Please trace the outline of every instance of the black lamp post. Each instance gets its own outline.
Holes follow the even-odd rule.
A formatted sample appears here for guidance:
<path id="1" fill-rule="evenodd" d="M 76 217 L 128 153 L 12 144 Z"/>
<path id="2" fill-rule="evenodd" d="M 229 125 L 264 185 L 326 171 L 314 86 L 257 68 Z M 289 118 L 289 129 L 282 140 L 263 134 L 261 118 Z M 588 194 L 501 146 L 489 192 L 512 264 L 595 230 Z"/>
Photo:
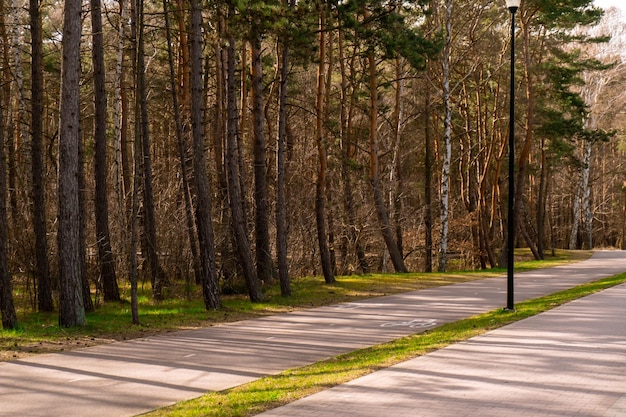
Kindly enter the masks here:
<path id="1" fill-rule="evenodd" d="M 510 79 L 510 103 L 509 126 L 509 181 L 507 245 L 507 310 L 514 311 L 514 255 L 515 233 L 514 206 L 515 187 L 514 182 L 515 168 L 514 154 L 515 146 L 514 140 L 515 92 L 515 15 L 520 6 L 520 0 L 506 0 L 506 4 L 511 14 L 511 46 Z"/>

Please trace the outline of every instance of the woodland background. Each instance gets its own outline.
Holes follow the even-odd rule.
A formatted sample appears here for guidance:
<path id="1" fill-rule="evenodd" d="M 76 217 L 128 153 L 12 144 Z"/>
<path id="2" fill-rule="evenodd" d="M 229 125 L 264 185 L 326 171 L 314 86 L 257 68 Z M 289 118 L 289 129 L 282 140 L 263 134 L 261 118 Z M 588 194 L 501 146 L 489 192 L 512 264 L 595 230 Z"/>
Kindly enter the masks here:
<path id="1" fill-rule="evenodd" d="M 263 300 L 263 286 L 278 280 L 285 296 L 290 295 L 290 277 L 319 274 L 332 283 L 337 275 L 374 272 L 490 268 L 502 264 L 506 229 L 510 29 L 510 14 L 503 1 L 427 0 L 398 1 L 366 0 L 322 1 L 229 0 L 220 2 L 192 0 L 76 1 L 4 0 L 0 2 L 1 121 L 0 198 L 0 299 L 4 327 L 16 326 L 11 286 L 27 288 L 33 309 L 51 311 L 58 307 L 61 326 L 84 325 L 84 312 L 120 297 L 120 286 L 130 285 L 135 300 L 138 282 L 150 282 L 155 301 L 171 295 L 173 287 L 201 285 L 206 308 L 219 308 L 223 292 L 245 292 L 253 302 Z M 516 200 L 517 246 L 530 247 L 536 259 L 555 248 L 625 247 L 626 180 L 624 146 L 624 24 L 615 9 L 604 13 L 587 0 L 523 0 L 516 18 Z"/>

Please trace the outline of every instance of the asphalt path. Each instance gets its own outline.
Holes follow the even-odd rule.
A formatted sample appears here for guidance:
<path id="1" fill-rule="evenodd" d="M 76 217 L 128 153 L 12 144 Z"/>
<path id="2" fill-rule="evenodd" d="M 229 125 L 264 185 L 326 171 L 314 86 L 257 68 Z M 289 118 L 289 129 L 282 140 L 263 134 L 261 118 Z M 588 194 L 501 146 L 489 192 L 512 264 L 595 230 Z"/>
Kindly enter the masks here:
<path id="1" fill-rule="evenodd" d="M 626 417 L 626 285 L 620 285 L 482 335 L 368 375 L 258 415 L 258 417 L 403 417 L 430 417 L 453 416 L 478 417 Z"/>
<path id="2" fill-rule="evenodd" d="M 287 369 L 301 366 L 357 349 L 381 343 L 504 306 L 506 301 L 506 277 L 499 277 L 302 311 L 129 341 L 0 363 L 0 416 L 62 417 L 81 416 L 132 416 L 179 401 L 194 398 L 208 391 L 227 389 Z M 590 260 L 543 270 L 516 274 L 516 302 L 534 298 L 626 271 L 626 251 L 599 251 Z"/>

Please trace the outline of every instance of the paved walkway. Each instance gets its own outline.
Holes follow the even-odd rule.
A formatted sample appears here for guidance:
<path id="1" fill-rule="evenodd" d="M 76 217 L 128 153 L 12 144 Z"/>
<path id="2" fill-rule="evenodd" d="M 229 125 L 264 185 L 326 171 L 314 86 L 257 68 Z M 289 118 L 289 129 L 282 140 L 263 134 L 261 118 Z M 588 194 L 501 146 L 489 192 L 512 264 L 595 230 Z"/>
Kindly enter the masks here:
<path id="1" fill-rule="evenodd" d="M 548 312 L 372 374 L 262 414 L 257 417 L 379 417 L 383 416 L 414 417 L 464 416 L 469 417 L 574 417 L 626 417 L 626 284 L 570 303 Z"/>
<path id="2" fill-rule="evenodd" d="M 287 369 L 315 362 L 338 354 L 390 340 L 503 306 L 506 299 L 506 279 L 502 277 L 326 307 L 234 323 L 197 330 L 181 332 L 9 362 L 0 363 L 0 416 L 93 416 L 131 416 L 178 401 L 195 397 L 207 391 L 225 389 Z M 597 252 L 589 261 L 538 271 L 516 274 L 516 301 L 533 298 L 626 271 L 626 251 Z M 342 412 L 333 415 L 349 415 Z"/>

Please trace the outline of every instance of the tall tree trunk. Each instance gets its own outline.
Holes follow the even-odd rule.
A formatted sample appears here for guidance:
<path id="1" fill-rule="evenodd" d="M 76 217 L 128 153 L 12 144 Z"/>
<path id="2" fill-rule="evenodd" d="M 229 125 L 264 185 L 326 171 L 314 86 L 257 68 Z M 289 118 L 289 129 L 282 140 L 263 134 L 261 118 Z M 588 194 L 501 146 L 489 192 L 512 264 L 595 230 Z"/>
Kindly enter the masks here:
<path id="1" fill-rule="evenodd" d="M 191 98 L 191 115 L 193 142 L 193 153 L 194 177 L 196 196 L 196 221 L 198 232 L 200 260 L 202 275 L 202 284 L 205 307 L 209 309 L 218 309 L 221 305 L 218 281 L 215 265 L 214 243 L 212 221 L 211 192 L 206 163 L 205 148 L 203 81 L 202 36 L 203 31 L 202 24 L 202 9 L 199 0 L 191 0 L 190 60 L 191 68 L 190 76 Z"/>
<path id="2" fill-rule="evenodd" d="M 517 161 L 518 169 L 516 176 L 514 201 L 516 202 L 514 209 L 513 221 L 515 230 L 519 230 L 519 225 L 521 213 L 521 209 L 528 170 L 529 160 L 534 140 L 534 130 L 533 126 L 535 122 L 536 106 L 535 91 L 531 73 L 531 58 L 530 33 L 531 29 L 528 22 L 523 18 L 524 13 L 520 19 L 520 24 L 523 30 L 523 34 L 524 72 L 526 88 L 526 115 L 525 138 Z M 536 259 L 539 259 L 537 250 L 533 242 L 526 240 L 529 246 Z"/>
<path id="3" fill-rule="evenodd" d="M 17 85 L 16 99 L 17 101 L 17 112 L 13 119 L 14 133 L 15 164 L 11 167 L 14 171 L 10 179 L 14 181 L 13 185 L 9 184 L 14 191 L 14 198 L 17 198 L 17 190 L 15 183 L 21 163 L 23 163 L 22 154 L 26 154 L 27 134 L 28 127 L 27 123 L 26 100 L 24 86 L 24 78 L 21 52 L 23 37 L 20 30 L 21 26 L 20 12 L 22 8 L 18 0 L 12 0 L 12 9 L 11 13 L 13 22 L 12 35 L 12 49 L 14 62 L 11 68 L 13 68 L 13 77 Z M 17 209 L 17 200 L 15 203 L 15 211 L 14 216 L 18 216 Z M 28 167 L 23 170 L 28 173 Z"/>
<path id="4" fill-rule="evenodd" d="M 591 164 L 592 144 L 590 140 L 585 140 L 584 147 L 583 168 L 580 187 L 582 191 L 582 205 L 584 232 L 583 249 L 593 249 L 593 212 L 591 202 L 591 193 L 590 178 Z"/>
<path id="5" fill-rule="evenodd" d="M 38 0 L 30 0 L 29 5 L 31 37 L 31 139 L 32 190 L 33 210 L 33 222 L 35 242 L 35 279 L 37 283 L 37 299 L 39 311 L 49 312 L 54 310 L 54 305 L 52 297 L 52 287 L 49 272 L 46 221 L 46 209 L 44 180 L 43 137 L 43 56 L 40 5 Z"/>
<path id="6" fill-rule="evenodd" d="M 4 121 L 3 112 L 0 110 L 0 313 L 3 329 L 13 329 L 17 327 L 17 317 L 14 305 L 11 275 L 9 267 L 8 252 L 8 234 L 7 211 L 6 153 L 5 152 Z M 0 97 L 0 102 L 2 102 L 2 97 Z M 3 90 L 0 90 L 1 95 Z"/>
<path id="7" fill-rule="evenodd" d="M 143 213 L 142 220 L 144 233 L 145 253 L 152 285 L 152 295 L 155 300 L 162 300 L 165 276 L 159 261 L 153 186 L 152 179 L 152 162 L 147 102 L 147 90 L 145 76 L 145 55 L 144 50 L 145 46 L 144 31 L 144 0 L 138 0 L 136 8 L 137 28 L 136 77 L 136 116 L 139 129 L 135 129 L 139 135 L 135 140 L 139 140 L 141 144 L 142 160 L 142 169 Z"/>
<path id="8" fill-rule="evenodd" d="M 352 186 L 351 163 L 355 147 L 352 143 L 352 135 L 350 125 L 350 109 L 354 107 L 355 95 L 355 88 L 348 99 L 348 71 L 346 67 L 346 58 L 344 55 L 344 29 L 339 27 L 338 44 L 339 62 L 341 70 L 341 100 L 340 115 L 341 159 L 341 178 L 343 187 L 343 205 L 346 218 L 346 225 L 344 233 L 344 252 L 343 257 L 344 271 L 348 260 L 348 250 L 354 248 L 357 256 L 358 265 L 362 273 L 368 273 L 369 269 L 362 244 L 357 234 L 356 216 Z M 349 66 L 354 69 L 354 64 Z M 350 99 L 351 103 L 347 103 Z"/>
<path id="9" fill-rule="evenodd" d="M 268 187 L 266 173 L 266 143 L 264 129 L 264 119 L 262 61 L 261 36 L 258 30 L 253 29 L 254 36 L 251 40 L 252 60 L 251 66 L 252 102 L 253 127 L 254 139 L 254 197 L 256 209 L 255 214 L 255 237 L 257 273 L 258 279 L 268 283 L 273 280 L 273 265 L 270 248 Z"/>
<path id="10" fill-rule="evenodd" d="M 105 301 L 119 301 L 120 298 L 115 269 L 115 262 L 110 241 L 107 189 L 107 137 L 106 133 L 107 127 L 107 99 L 105 85 L 106 81 L 104 59 L 103 34 L 101 10 L 101 0 L 91 0 L 92 44 L 92 56 L 94 72 L 94 108 L 95 112 L 94 121 L 95 161 L 94 165 L 95 175 L 95 210 L 96 234 L 100 271 L 100 277 Z"/>
<path id="11" fill-rule="evenodd" d="M 447 270 L 448 234 L 449 228 L 449 207 L 450 185 L 451 145 L 451 121 L 452 113 L 450 101 L 450 66 L 451 40 L 452 0 L 446 0 L 445 9 L 446 35 L 443 54 L 442 69 L 442 73 L 444 112 L 444 157 L 441 178 L 441 232 L 439 253 L 438 257 L 439 271 L 443 272 Z"/>
<path id="12" fill-rule="evenodd" d="M 167 0 L 163 0 L 163 4 L 166 34 L 168 55 L 168 60 L 170 75 L 170 87 L 172 94 L 173 109 L 176 128 L 177 147 L 181 173 L 182 183 L 182 193 L 184 198 L 186 227 L 192 258 L 193 267 L 195 275 L 195 282 L 201 283 L 202 272 L 200 259 L 197 247 L 193 216 L 193 205 L 191 199 L 189 180 L 186 166 L 187 154 L 185 147 L 184 130 L 179 101 L 179 97 L 177 85 L 171 33 L 171 28 Z"/>
<path id="13" fill-rule="evenodd" d="M 389 193 L 390 221 L 394 225 L 395 233 L 395 238 L 400 252 L 403 257 L 403 246 L 402 223 L 400 217 L 402 202 L 400 197 L 402 185 L 401 172 L 400 168 L 401 164 L 400 158 L 402 125 L 402 121 L 404 114 L 402 98 L 404 87 L 404 82 L 402 70 L 402 60 L 398 57 L 395 62 L 396 72 L 396 88 L 394 100 L 393 123 L 393 141 L 392 160 L 390 168 L 390 188 Z"/>
<path id="14" fill-rule="evenodd" d="M 140 212 L 140 195 L 143 182 L 141 142 L 140 128 L 139 123 L 135 123 L 133 147 L 133 163 L 132 178 L 125 176 L 125 179 L 132 180 L 132 193 L 129 214 L 129 230 L 130 234 L 129 243 L 129 278 L 131 289 L 131 313 L 132 323 L 136 325 L 140 324 L 138 304 L 138 282 L 139 268 L 138 251 Z M 130 0 L 130 24 L 131 54 L 132 70 L 133 74 L 137 74 L 138 30 L 138 8 L 142 7 L 139 0 Z M 123 107 L 128 108 L 126 95 L 122 95 L 121 102 Z M 135 114 L 138 114 L 138 109 L 137 100 L 135 100 Z M 125 114 L 124 109 L 122 109 L 122 120 L 124 120 Z M 130 168 L 130 165 L 124 163 L 124 167 Z M 124 188 L 129 192 L 131 188 Z M 129 151 L 126 155 L 130 155 Z"/>
<path id="15" fill-rule="evenodd" d="M 81 281 L 80 250 L 80 236 L 81 218 L 79 190 L 79 150 L 81 143 L 79 93 L 80 79 L 81 0 L 66 0 L 64 4 L 63 37 L 63 48 L 59 140 L 59 179 L 58 238 L 60 285 L 59 323 L 62 327 L 83 326 L 86 322 Z"/>
<path id="16" fill-rule="evenodd" d="M 425 268 L 426 272 L 433 272 L 433 226 L 432 203 L 432 163 L 433 157 L 432 153 L 431 122 L 431 93 L 430 80 L 427 74 L 427 80 L 425 84 L 426 90 L 424 96 L 424 140 L 425 144 L 424 149 L 424 200 L 425 210 L 424 214 L 425 236 L 425 246 L 424 250 Z"/>
<path id="17" fill-rule="evenodd" d="M 95 311 L 95 306 L 91 296 L 91 287 L 87 270 L 87 265 L 86 225 L 86 180 L 84 166 L 85 166 L 84 153 L 84 145 L 82 141 L 82 133 L 78 156 L 78 177 L 80 221 L 79 236 L 79 260 L 81 280 L 81 284 L 83 295 L 83 307 L 86 312 L 91 312 Z"/>
<path id="18" fill-rule="evenodd" d="M 17 210 L 17 201 L 15 197 L 15 186 L 16 168 L 13 135 L 4 122 L 5 121 L 4 114 L 10 108 L 12 85 L 10 81 L 12 77 L 10 60 L 11 48 L 8 35 L 6 22 L 4 13 L 0 13 L 0 38 L 2 46 L 2 56 L 1 60 L 3 68 L 0 74 L 2 78 L 2 85 L 0 89 L 1 100 L 0 101 L 2 115 L 2 119 L 0 137 L 4 140 L 0 144 L 0 149 L 4 152 L 0 155 L 4 160 L 6 172 L 4 172 L 5 177 L 8 171 L 8 181 L 5 180 L 5 187 L 4 186 L 5 197 L 6 221 L 8 221 L 8 209 L 6 205 L 8 200 L 11 213 L 11 222 L 15 230 L 19 229 L 16 224 Z M 5 10 L 6 5 L 5 0 L 0 0 L 0 10 Z M 9 240 L 8 228 L 8 223 L 5 229 Z M 5 137 L 7 142 L 5 147 Z M 8 165 L 6 158 L 8 155 Z M 6 188 L 8 184 L 8 191 Z"/>
<path id="19" fill-rule="evenodd" d="M 128 214 L 125 206 L 126 194 L 130 189 L 125 187 L 124 169 L 122 155 L 123 154 L 122 147 L 123 142 L 122 137 L 126 134 L 122 130 L 122 102 L 123 88 L 124 55 L 126 15 L 126 7 L 123 0 L 119 0 L 120 17 L 117 32 L 118 38 L 116 63 L 114 81 L 114 106 L 113 110 L 114 118 L 114 154 L 115 176 L 115 185 L 119 215 L 122 220 L 122 229 L 126 230 L 125 218 Z"/>
<path id="20" fill-rule="evenodd" d="M 239 178 L 240 174 L 238 156 L 239 118 L 237 104 L 236 71 L 235 56 L 236 52 L 234 36 L 230 34 L 228 39 L 227 56 L 227 131 L 226 156 L 228 188 L 232 223 L 237 252 L 248 290 L 250 300 L 255 303 L 264 299 L 259 283 L 248 235 L 248 231 Z M 230 14 L 233 15 L 234 11 L 231 6 Z"/>
<path id="21" fill-rule="evenodd" d="M 287 139 L 286 135 L 287 117 L 287 96 L 289 67 L 289 61 L 290 47 L 285 38 L 282 43 L 280 62 L 280 85 L 278 105 L 279 106 L 278 115 L 277 160 L 277 191 L 276 214 L 277 242 L 277 252 L 279 279 L 282 296 L 290 296 L 292 293 L 290 282 L 288 266 L 288 240 L 287 217 L 286 180 L 286 157 Z M 294 0 L 285 1 L 291 9 L 294 7 Z"/>
<path id="22" fill-rule="evenodd" d="M 318 156 L 318 172 L 316 184 L 315 206 L 317 233 L 323 275 L 326 283 L 331 283 L 335 282 L 334 271 L 332 265 L 331 256 L 327 238 L 326 195 L 326 184 L 327 156 L 326 145 L 324 139 L 324 129 L 323 124 L 324 110 L 323 91 L 324 93 L 326 46 L 326 10 L 320 10 L 320 35 L 319 46 L 320 60 L 318 65 L 317 78 L 316 111 L 316 141 Z"/>
<path id="23" fill-rule="evenodd" d="M 370 179 L 373 190 L 374 197 L 374 201 L 380 224 L 383 237 L 393 265 L 396 272 L 408 272 L 396 241 L 395 241 L 392 228 L 389 219 L 388 211 L 386 207 L 380 182 L 379 171 L 377 130 L 378 132 L 378 89 L 376 60 L 373 51 L 368 52 L 369 80 L 370 86 L 369 143 L 370 165 Z"/>
<path id="24" fill-rule="evenodd" d="M 546 156 L 545 141 L 546 140 L 542 139 L 541 148 L 541 160 L 540 177 L 537 206 L 537 250 L 542 260 L 544 257 L 545 220 L 546 207 L 548 184 L 548 164 Z"/>

